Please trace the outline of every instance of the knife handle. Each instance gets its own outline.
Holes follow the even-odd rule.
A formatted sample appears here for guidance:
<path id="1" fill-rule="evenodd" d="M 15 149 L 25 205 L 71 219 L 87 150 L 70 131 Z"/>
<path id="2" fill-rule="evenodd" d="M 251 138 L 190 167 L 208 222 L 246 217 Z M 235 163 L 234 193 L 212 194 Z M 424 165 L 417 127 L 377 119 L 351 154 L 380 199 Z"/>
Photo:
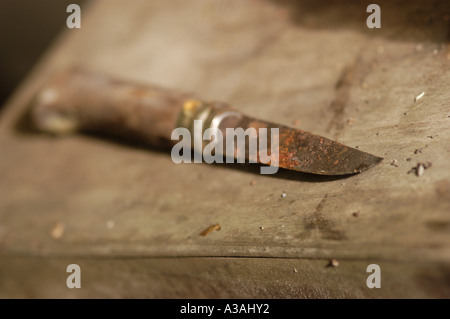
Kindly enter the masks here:
<path id="1" fill-rule="evenodd" d="M 138 139 L 151 145 L 166 147 L 175 144 L 171 139 L 172 130 L 176 127 L 182 126 L 190 129 L 194 119 L 203 119 L 210 123 L 216 114 L 220 113 L 226 107 L 218 103 L 209 104 L 196 99 L 189 95 L 153 86 L 140 84 L 113 79 L 107 76 L 91 72 L 77 68 L 73 68 L 56 75 L 40 90 L 35 99 L 32 114 L 34 122 L 38 129 L 57 135 L 67 134 L 78 130 L 87 131 L 95 131 Z"/>

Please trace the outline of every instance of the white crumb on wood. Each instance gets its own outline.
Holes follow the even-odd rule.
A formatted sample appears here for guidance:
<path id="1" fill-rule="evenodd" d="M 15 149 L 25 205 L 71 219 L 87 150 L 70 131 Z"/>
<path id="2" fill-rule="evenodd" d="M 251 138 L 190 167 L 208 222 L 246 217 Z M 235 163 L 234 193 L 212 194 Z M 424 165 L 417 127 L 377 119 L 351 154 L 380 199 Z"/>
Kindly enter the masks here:
<path id="1" fill-rule="evenodd" d="M 414 101 L 416 102 L 420 99 L 425 95 L 425 92 L 421 92 L 420 94 L 415 97 Z"/>

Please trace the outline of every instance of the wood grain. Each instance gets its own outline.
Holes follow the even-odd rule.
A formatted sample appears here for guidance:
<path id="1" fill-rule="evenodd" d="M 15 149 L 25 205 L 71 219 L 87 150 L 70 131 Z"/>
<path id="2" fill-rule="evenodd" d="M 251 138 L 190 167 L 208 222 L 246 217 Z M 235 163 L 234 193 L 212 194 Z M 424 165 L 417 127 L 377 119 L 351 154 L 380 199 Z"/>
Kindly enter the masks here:
<path id="1" fill-rule="evenodd" d="M 0 248 L 2 273 L 13 275 L 0 278 L 3 296 L 50 296 L 65 289 L 65 261 L 85 257 L 95 273 L 89 280 L 102 282 L 95 289 L 81 288 L 78 296 L 102 296 L 112 289 L 111 296 L 185 296 L 188 282 L 194 297 L 448 297 L 450 266 L 450 115 L 448 23 L 441 13 L 448 9 L 448 2 L 437 2 L 442 11 L 414 0 L 404 7 L 395 2 L 380 2 L 384 17 L 381 31 L 365 28 L 365 4 L 348 6 L 354 17 L 335 5 L 330 9 L 304 1 L 284 4 L 268 1 L 251 1 L 251 6 L 239 1 L 137 1 L 132 7 L 121 1 L 98 1 L 83 9 L 83 26 L 62 35 L 2 111 L 0 122 Z M 27 111 L 34 95 L 52 74 L 70 65 L 80 65 L 122 78 L 198 94 L 208 100 L 224 101 L 255 117 L 299 127 L 386 158 L 382 164 L 362 174 L 339 179 L 282 171 L 274 176 L 258 175 L 259 167 L 241 165 L 173 164 L 169 153 L 91 135 L 79 135 L 57 138 L 35 132 L 27 125 Z M 139 272 L 147 281 L 157 280 L 161 286 L 141 286 L 134 294 L 110 283 L 99 274 L 113 267 L 97 260 L 101 257 L 117 259 L 132 284 L 139 285 Z M 62 273 L 61 287 L 56 289 L 56 277 L 42 276 L 51 283 L 52 291 L 39 288 L 37 280 L 14 282 L 36 263 Z M 397 287 L 372 291 L 364 286 L 365 268 L 370 263 L 386 264 L 386 287 Z M 203 290 L 196 269 L 206 260 L 212 268 L 209 276 L 221 278 Z M 302 275 L 297 291 L 288 287 L 290 261 Z M 419 162 L 433 162 L 421 177 L 406 173 Z M 65 224 L 63 235 L 56 239 L 49 235 L 56 221 Z M 335 269 L 314 268 L 332 258 L 338 259 L 341 265 Z M 204 237 L 198 233 L 211 225 L 221 224 L 221 230 Z M 171 278 L 178 267 L 184 269 L 180 287 Z M 328 272 L 345 268 L 345 276 L 336 281 Z M 338 287 L 340 282 L 354 274 L 359 280 Z M 252 285 L 263 287 L 269 279 L 270 290 L 254 289 Z M 432 19 L 433 24 L 419 19 L 417 14 Z M 228 274 L 221 267 L 229 263 L 233 264 Z M 426 94 L 415 103 L 414 98 L 422 92 Z M 240 281 L 248 274 L 254 281 Z M 139 258 L 135 265 L 127 257 Z"/>

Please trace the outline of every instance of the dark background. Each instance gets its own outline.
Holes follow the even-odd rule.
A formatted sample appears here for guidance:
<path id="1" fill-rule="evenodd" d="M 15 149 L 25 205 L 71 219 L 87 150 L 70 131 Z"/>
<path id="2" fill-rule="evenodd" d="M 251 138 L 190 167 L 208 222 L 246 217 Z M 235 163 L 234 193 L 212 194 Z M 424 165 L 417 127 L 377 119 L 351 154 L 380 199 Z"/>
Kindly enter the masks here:
<path id="1" fill-rule="evenodd" d="M 0 0 L 0 110 L 6 101 L 38 60 L 57 35 L 66 28 L 66 20 L 69 14 L 66 11 L 67 6 L 73 2 L 82 6 L 87 1 L 73 0 Z M 81 18 L 83 22 L 83 14 Z M 83 13 L 83 7 L 81 9 Z"/>

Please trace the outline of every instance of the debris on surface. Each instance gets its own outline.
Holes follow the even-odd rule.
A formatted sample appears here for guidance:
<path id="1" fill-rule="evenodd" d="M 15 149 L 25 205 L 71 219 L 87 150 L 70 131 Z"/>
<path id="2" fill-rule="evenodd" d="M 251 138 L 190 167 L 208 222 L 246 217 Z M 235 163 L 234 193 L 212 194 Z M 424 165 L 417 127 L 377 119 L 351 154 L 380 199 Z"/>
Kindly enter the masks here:
<path id="1" fill-rule="evenodd" d="M 355 118 L 350 118 L 347 120 L 347 124 L 349 125 L 351 125 L 357 120 Z"/>
<path id="2" fill-rule="evenodd" d="M 420 99 L 425 95 L 425 92 L 422 92 L 414 98 L 414 102 L 416 102 Z"/>
<path id="3" fill-rule="evenodd" d="M 407 158 L 406 161 L 411 161 L 413 159 L 411 158 Z"/>
<path id="4" fill-rule="evenodd" d="M 255 186 L 256 185 L 256 181 L 254 180 L 250 182 L 250 186 Z"/>
<path id="5" fill-rule="evenodd" d="M 398 162 L 395 158 L 390 164 L 391 165 L 397 167 L 398 167 Z"/>
<path id="6" fill-rule="evenodd" d="M 416 173 L 416 175 L 420 177 L 421 176 L 422 176 L 424 171 L 424 167 L 423 165 L 419 165 L 417 168 Z"/>
<path id="7" fill-rule="evenodd" d="M 57 239 L 61 238 L 64 233 L 65 227 L 63 223 L 58 221 L 52 227 L 50 231 L 50 235 L 53 239 Z"/>
<path id="8" fill-rule="evenodd" d="M 420 162 L 422 163 L 417 163 L 417 165 L 411 168 L 408 172 L 408 174 L 410 173 L 414 173 L 419 177 L 423 175 L 424 171 L 430 167 L 432 166 L 431 162 L 426 162 L 424 163 Z"/>
<path id="9" fill-rule="evenodd" d="M 422 148 L 418 149 L 417 148 L 414 152 L 414 154 L 417 154 L 422 153 Z"/>
<path id="10" fill-rule="evenodd" d="M 357 211 L 355 212 L 354 213 L 353 211 L 352 216 L 357 217 L 359 217 L 360 213 L 361 212 Z"/>
<path id="11" fill-rule="evenodd" d="M 298 272 L 296 268 L 293 268 L 293 272 L 296 273 Z"/>
<path id="12" fill-rule="evenodd" d="M 200 231 L 199 235 L 204 237 L 208 235 L 210 233 L 215 230 L 215 231 L 219 231 L 221 228 L 220 224 L 216 224 L 212 225 L 208 227 L 201 232 Z"/>
<path id="13" fill-rule="evenodd" d="M 116 223 L 112 220 L 108 220 L 110 221 L 107 221 L 106 226 L 109 230 L 110 229 L 114 228 L 115 224 Z"/>
<path id="14" fill-rule="evenodd" d="M 261 232 L 265 229 L 263 226 L 260 226 L 259 228 Z"/>
<path id="15" fill-rule="evenodd" d="M 331 267 L 338 267 L 339 265 L 339 264 L 338 260 L 333 258 L 333 259 L 330 260 L 328 266 Z"/>
<path id="16" fill-rule="evenodd" d="M 286 193 L 282 193 L 281 196 L 283 198 L 284 198 L 288 195 Z"/>

